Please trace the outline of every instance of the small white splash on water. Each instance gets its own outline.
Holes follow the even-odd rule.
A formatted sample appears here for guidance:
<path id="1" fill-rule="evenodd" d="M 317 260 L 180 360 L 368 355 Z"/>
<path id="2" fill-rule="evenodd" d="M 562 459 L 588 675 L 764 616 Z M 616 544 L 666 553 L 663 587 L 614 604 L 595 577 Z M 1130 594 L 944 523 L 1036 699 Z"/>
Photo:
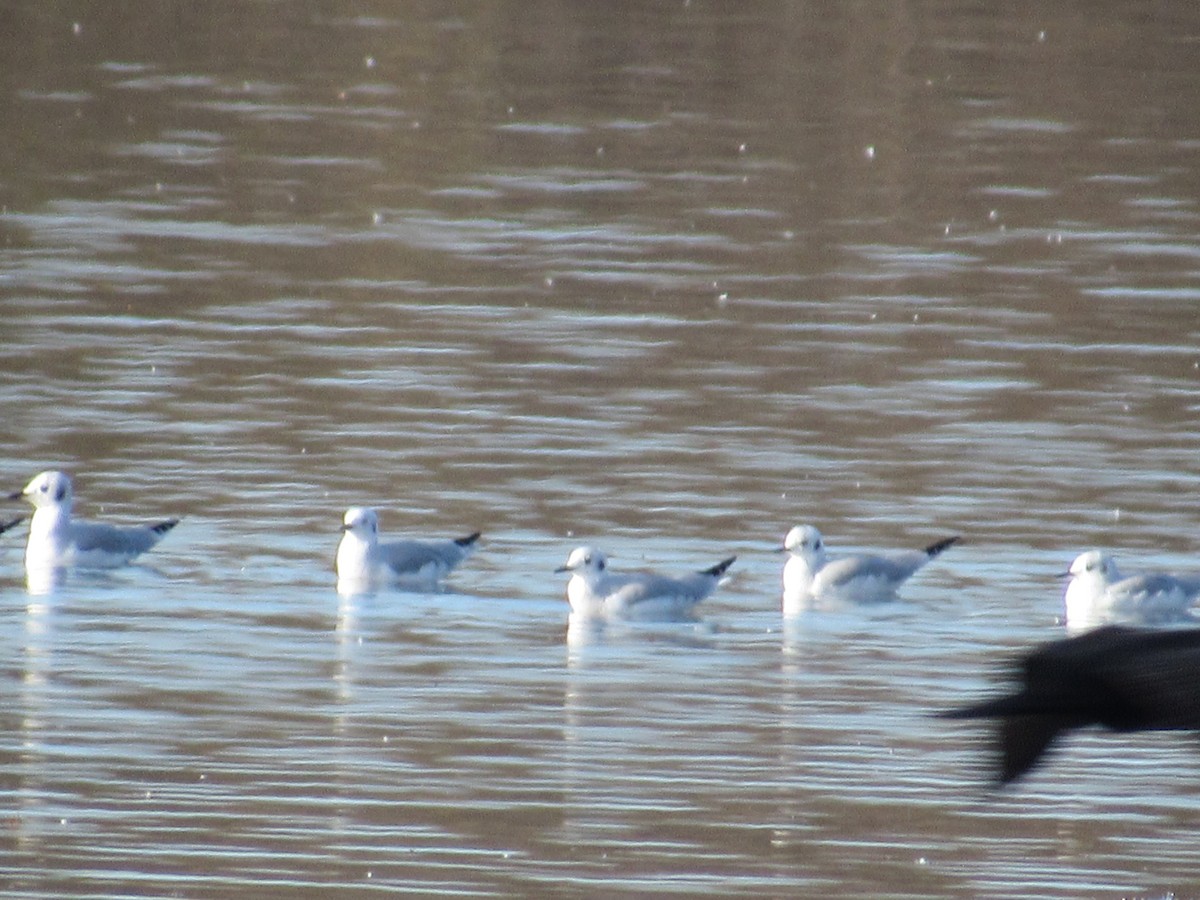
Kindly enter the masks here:
<path id="1" fill-rule="evenodd" d="M 364 58 L 364 66 L 369 69 L 372 69 L 376 67 L 376 60 L 373 56 L 369 55 Z"/>
<path id="2" fill-rule="evenodd" d="M 876 149 L 874 145 L 867 145 L 864 150 L 864 157 L 868 160 L 874 160 L 876 156 Z"/>
<path id="3" fill-rule="evenodd" d="M 1114 521 L 1120 521 L 1121 511 L 1118 507 L 1112 510 L 1112 517 Z"/>
<path id="4" fill-rule="evenodd" d="M 372 213 L 372 224 L 379 227 L 383 222 L 384 218 L 382 213 L 378 211 Z"/>

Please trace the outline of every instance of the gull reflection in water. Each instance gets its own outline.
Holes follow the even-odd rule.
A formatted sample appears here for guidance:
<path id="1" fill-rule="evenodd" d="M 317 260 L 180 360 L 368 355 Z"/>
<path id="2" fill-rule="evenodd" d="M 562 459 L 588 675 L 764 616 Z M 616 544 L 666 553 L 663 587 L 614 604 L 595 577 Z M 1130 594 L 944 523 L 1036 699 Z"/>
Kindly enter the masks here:
<path id="1" fill-rule="evenodd" d="M 20 685 L 18 703 L 20 751 L 17 762 L 10 772 L 15 778 L 13 826 L 9 829 L 20 849 L 29 852 L 37 851 L 41 836 L 38 824 L 42 817 L 46 792 L 43 783 L 49 726 L 46 717 L 50 704 L 49 696 L 55 646 L 55 624 L 56 608 L 45 600 L 37 599 L 26 604 L 24 639 L 20 664 Z"/>

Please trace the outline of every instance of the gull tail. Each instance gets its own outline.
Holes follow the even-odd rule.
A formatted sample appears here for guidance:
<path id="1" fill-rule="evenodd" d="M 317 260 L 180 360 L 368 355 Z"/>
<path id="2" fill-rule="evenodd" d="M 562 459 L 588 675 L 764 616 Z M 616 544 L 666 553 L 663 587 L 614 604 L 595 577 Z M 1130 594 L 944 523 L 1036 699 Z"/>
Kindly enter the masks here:
<path id="1" fill-rule="evenodd" d="M 960 537 L 956 535 L 936 542 L 926 547 L 924 551 L 930 559 L 934 558 L 947 549 L 960 541 Z"/>
<path id="2" fill-rule="evenodd" d="M 737 556 L 732 556 L 712 567 L 701 571 L 700 574 L 716 577 L 722 576 L 736 560 Z"/>
<path id="3" fill-rule="evenodd" d="M 454 540 L 455 544 L 464 549 L 472 548 L 481 537 L 481 532 L 476 532 Z"/>
<path id="4" fill-rule="evenodd" d="M 178 519 L 168 520 L 149 526 L 150 531 L 161 537 L 166 534 L 179 523 Z"/>

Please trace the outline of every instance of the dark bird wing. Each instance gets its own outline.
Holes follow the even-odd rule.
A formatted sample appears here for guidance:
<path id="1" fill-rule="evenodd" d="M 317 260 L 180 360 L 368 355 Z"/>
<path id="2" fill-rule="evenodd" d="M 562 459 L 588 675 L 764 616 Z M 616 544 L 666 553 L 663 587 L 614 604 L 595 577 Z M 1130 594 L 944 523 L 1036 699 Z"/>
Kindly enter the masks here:
<path id="1" fill-rule="evenodd" d="M 1200 729 L 1200 629 L 1166 631 L 1110 626 L 1078 636 L 1046 644 L 1027 655 L 1016 671 L 1019 688 L 1014 693 L 941 714 L 947 718 L 999 718 L 998 744 L 1002 782 L 1014 781 L 1038 763 L 1060 734 L 1071 729 L 1096 724 L 1118 731 Z"/>

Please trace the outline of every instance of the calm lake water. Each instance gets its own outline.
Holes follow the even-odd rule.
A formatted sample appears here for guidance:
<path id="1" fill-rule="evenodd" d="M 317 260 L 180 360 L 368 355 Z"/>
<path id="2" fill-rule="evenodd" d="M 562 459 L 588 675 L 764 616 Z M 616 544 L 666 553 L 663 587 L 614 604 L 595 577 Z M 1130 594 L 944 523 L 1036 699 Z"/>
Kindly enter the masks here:
<path id="1" fill-rule="evenodd" d="M 0 421 L 3 494 L 50 466 L 74 473 L 79 514 L 129 522 L 184 517 L 144 565 L 31 590 L 21 564 L 24 528 L 0 536 L 0 892 L 10 897 L 645 896 L 1195 896 L 1200 890 L 1200 760 L 1188 738 L 1081 733 L 1030 778 L 1001 793 L 986 788 L 984 729 L 928 715 L 991 691 L 1010 656 L 1062 633 L 1060 572 L 1081 549 L 1111 548 L 1128 568 L 1200 568 L 1200 8 L 1189 2 L 1069 5 L 926 3 L 331 3 L 17 3 L 0 12 Z M 913 548 L 954 533 L 964 540 L 921 573 L 895 605 L 780 617 L 778 541 L 793 523 L 817 523 L 833 549 Z M 694 571 L 738 553 L 732 576 L 693 623 L 570 629 L 559 565 L 583 541 L 603 547 L 618 567 Z M 454 536 L 482 529 L 485 545 L 439 592 L 338 597 L 331 567 L 343 510 L 375 504 L 387 534 Z"/>

